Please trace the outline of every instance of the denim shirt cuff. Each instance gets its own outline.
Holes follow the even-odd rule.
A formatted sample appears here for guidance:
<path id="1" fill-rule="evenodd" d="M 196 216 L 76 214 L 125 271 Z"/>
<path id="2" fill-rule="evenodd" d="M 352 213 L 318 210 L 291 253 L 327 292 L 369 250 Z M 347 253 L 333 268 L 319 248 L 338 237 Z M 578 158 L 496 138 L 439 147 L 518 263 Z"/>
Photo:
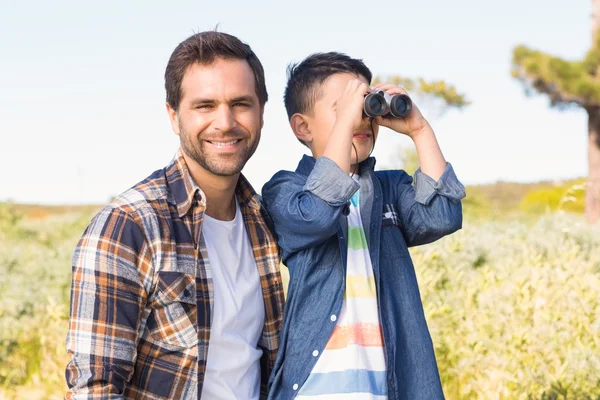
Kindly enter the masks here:
<path id="1" fill-rule="evenodd" d="M 465 188 L 456 176 L 450 163 L 447 163 L 445 170 L 440 177 L 437 182 L 432 178 L 424 173 L 418 168 L 414 175 L 415 197 L 415 201 L 427 206 L 437 193 L 438 194 L 457 201 L 465 197 L 466 195 Z"/>
<path id="2" fill-rule="evenodd" d="M 328 158 L 322 156 L 317 159 L 314 167 L 308 178 L 306 183 L 303 189 L 312 193 L 332 206 L 340 206 L 347 203 L 360 186 L 355 180 L 343 171 L 335 162 Z"/>

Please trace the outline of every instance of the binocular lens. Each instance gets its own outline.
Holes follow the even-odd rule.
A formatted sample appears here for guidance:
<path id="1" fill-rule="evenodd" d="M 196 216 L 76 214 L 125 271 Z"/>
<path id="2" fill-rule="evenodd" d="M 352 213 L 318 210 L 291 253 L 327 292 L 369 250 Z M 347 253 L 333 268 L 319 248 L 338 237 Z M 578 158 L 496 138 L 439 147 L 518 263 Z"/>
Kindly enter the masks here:
<path id="1" fill-rule="evenodd" d="M 411 113 L 412 107 L 412 102 L 408 96 L 404 95 L 397 95 L 393 96 L 390 102 L 390 113 L 395 117 L 400 118 L 405 117 Z"/>
<path id="2" fill-rule="evenodd" d="M 365 96 L 364 101 L 364 114 L 369 117 L 386 116 L 388 117 L 403 118 L 409 115 L 412 109 L 412 102 L 409 96 L 404 94 L 390 95 L 383 91 L 378 90 Z"/>
<path id="3" fill-rule="evenodd" d="M 364 102 L 364 108 L 365 114 L 371 117 L 379 116 L 384 114 L 387 108 L 387 104 L 385 98 L 379 94 L 375 93 L 371 93 L 366 96 Z"/>

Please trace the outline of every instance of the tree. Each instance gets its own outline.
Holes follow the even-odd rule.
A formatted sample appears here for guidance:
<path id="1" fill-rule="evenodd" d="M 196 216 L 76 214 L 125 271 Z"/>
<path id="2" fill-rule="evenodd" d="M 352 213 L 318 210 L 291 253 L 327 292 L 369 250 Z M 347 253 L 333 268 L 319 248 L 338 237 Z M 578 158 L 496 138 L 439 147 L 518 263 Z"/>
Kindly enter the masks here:
<path id="1" fill-rule="evenodd" d="M 588 113 L 588 175 L 586 191 L 586 216 L 589 222 L 594 223 L 598 222 L 600 218 L 600 37 L 597 32 L 600 27 L 600 0 L 592 0 L 592 45 L 583 59 L 574 61 L 565 60 L 547 53 L 521 45 L 516 46 L 513 51 L 513 62 L 512 75 L 524 85 L 526 93 L 536 92 L 549 96 L 551 107 L 563 109 L 573 106 L 582 108 Z"/>
<path id="2" fill-rule="evenodd" d="M 459 93 L 454 86 L 449 84 L 442 80 L 428 82 L 421 78 L 414 79 L 403 77 L 396 75 L 383 76 L 385 77 L 376 76 L 373 81 L 373 84 L 384 82 L 402 86 L 412 96 L 416 96 L 423 100 L 438 100 L 437 106 L 440 107 L 440 111 L 444 111 L 448 108 L 463 108 L 470 104 L 470 101 L 466 100 L 465 95 Z"/>
<path id="3" fill-rule="evenodd" d="M 382 77 L 376 76 L 373 81 L 373 85 L 380 82 L 390 83 L 401 86 L 406 89 L 410 96 L 417 98 L 420 110 L 424 104 L 429 114 L 433 113 L 439 117 L 447 110 L 451 108 L 458 109 L 462 109 L 472 103 L 466 99 L 465 95 L 458 92 L 454 86 L 449 84 L 442 80 L 428 82 L 421 78 L 412 79 L 395 75 Z M 414 148 L 404 148 L 400 147 L 398 151 L 400 155 L 400 159 L 401 165 L 398 165 L 398 159 L 392 160 L 389 166 L 385 165 L 382 169 L 393 169 L 401 167 L 408 173 L 412 175 L 419 165 L 418 156 Z"/>

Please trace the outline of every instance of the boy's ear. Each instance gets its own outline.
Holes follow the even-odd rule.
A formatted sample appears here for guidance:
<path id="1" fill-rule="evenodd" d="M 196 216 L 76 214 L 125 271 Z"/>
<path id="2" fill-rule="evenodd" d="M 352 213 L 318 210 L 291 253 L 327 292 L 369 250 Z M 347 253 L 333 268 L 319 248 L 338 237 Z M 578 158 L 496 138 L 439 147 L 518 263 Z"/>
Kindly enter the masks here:
<path id="1" fill-rule="evenodd" d="M 304 115 L 300 113 L 297 113 L 291 116 L 290 125 L 296 137 L 300 140 L 307 144 L 312 142 L 312 134 L 310 130 L 308 118 Z"/>

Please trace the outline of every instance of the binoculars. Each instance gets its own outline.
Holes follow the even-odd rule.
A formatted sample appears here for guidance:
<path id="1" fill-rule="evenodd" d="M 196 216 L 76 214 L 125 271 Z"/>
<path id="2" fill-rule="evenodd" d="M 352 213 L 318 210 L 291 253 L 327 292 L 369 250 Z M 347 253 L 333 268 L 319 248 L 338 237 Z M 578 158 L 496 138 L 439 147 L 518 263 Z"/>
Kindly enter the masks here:
<path id="1" fill-rule="evenodd" d="M 366 95 L 365 94 L 363 111 L 366 116 L 373 118 L 379 116 L 401 118 L 408 116 L 412 109 L 412 102 L 409 96 L 404 94 L 399 94 L 391 95 L 384 91 L 380 90 L 377 90 Z"/>

